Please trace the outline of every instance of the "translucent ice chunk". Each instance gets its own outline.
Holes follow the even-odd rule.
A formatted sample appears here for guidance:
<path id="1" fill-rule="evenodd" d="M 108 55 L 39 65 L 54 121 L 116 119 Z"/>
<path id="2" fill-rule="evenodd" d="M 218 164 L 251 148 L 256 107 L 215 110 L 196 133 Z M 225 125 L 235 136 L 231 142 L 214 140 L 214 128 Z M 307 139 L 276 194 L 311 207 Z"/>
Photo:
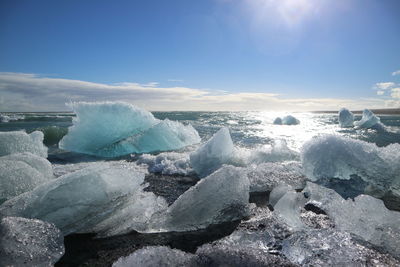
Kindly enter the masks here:
<path id="1" fill-rule="evenodd" d="M 298 119 L 291 115 L 288 115 L 282 118 L 282 124 L 285 125 L 296 125 L 300 123 L 300 121 Z"/>
<path id="2" fill-rule="evenodd" d="M 211 224 L 217 224 L 223 222 L 236 220 L 242 218 L 248 214 L 249 186 L 249 181 L 244 171 L 239 168 L 228 166 L 224 166 L 207 177 L 201 180 L 178 198 L 168 209 L 166 212 L 161 214 L 153 223 L 151 227 L 153 230 L 166 231 L 183 231 L 194 230 L 204 228 Z"/>
<path id="3" fill-rule="evenodd" d="M 373 112 L 368 109 L 365 109 L 364 108 L 362 117 L 360 121 L 357 121 L 354 123 L 356 127 L 361 128 L 371 128 L 377 125 L 380 125 L 380 118 L 376 116 L 375 115 Z"/>
<path id="4" fill-rule="evenodd" d="M 274 212 L 278 214 L 281 219 L 289 226 L 296 231 L 307 227 L 302 221 L 300 217 L 301 210 L 304 206 L 307 201 L 302 193 L 298 193 L 294 191 L 289 191 L 279 198 L 279 199 L 274 206 Z"/>
<path id="5" fill-rule="evenodd" d="M 138 164 L 146 164 L 148 167 L 148 171 L 154 173 L 159 173 L 167 175 L 189 175 L 193 173 L 193 170 L 190 165 L 189 154 L 185 153 L 168 152 L 164 152 L 157 155 L 144 154 L 139 157 L 137 161 Z"/>
<path id="6" fill-rule="evenodd" d="M 270 162 L 264 163 L 257 165 L 252 165 L 246 168 L 246 172 L 248 176 L 250 183 L 250 192 L 268 192 L 272 190 L 276 187 L 280 185 L 290 185 L 295 189 L 299 189 L 304 188 L 306 179 L 302 172 L 302 168 L 300 163 L 295 161 L 289 161 L 285 162 Z"/>
<path id="7" fill-rule="evenodd" d="M 0 206 L 0 216 L 16 216 L 41 219 L 55 224 L 65 235 L 74 232 L 90 232 L 91 228 L 107 218 L 126 202 L 130 195 L 141 189 L 140 185 L 144 179 L 144 173 L 132 172 L 122 168 L 112 167 L 105 163 L 102 163 L 68 174 L 37 187 L 32 191 L 25 193 L 7 201 Z M 136 216 L 141 216 L 141 214 L 136 214 Z"/>
<path id="8" fill-rule="evenodd" d="M 375 186 L 385 191 L 390 189 L 395 190 L 399 190 L 400 172 L 400 144 L 392 144 L 386 147 L 378 147 L 374 144 L 335 135 L 327 135 L 311 139 L 303 146 L 301 155 L 304 172 L 308 178 L 314 181 L 321 179 L 333 178 L 346 179 L 350 179 L 352 175 L 357 175 L 370 184 Z"/>
<path id="9" fill-rule="evenodd" d="M 73 126 L 69 128 L 69 132 L 59 143 L 60 148 L 67 150 L 88 154 L 106 157 L 114 157 L 134 153 L 141 153 L 179 149 L 188 145 L 197 143 L 201 140 L 196 130 L 190 125 L 186 126 L 180 123 L 167 120 L 161 121 L 157 119 L 149 112 L 127 103 L 117 102 L 95 102 L 93 103 L 81 102 L 70 104 L 77 117 L 73 119 Z"/>
<path id="10" fill-rule="evenodd" d="M 340 110 L 338 116 L 340 126 L 343 127 L 353 127 L 354 121 L 354 117 L 353 113 L 348 110 L 349 109 L 343 108 L 341 109 Z"/>
<path id="11" fill-rule="evenodd" d="M 46 182 L 47 182 L 53 178 L 52 168 L 50 163 L 46 159 L 27 152 L 15 154 L 0 157 L 0 204 L 5 200 L 31 190 L 37 186 Z"/>
<path id="12" fill-rule="evenodd" d="M 213 137 L 200 147 L 194 152 L 190 154 L 190 161 L 191 165 L 195 171 L 199 176 L 204 177 L 210 174 L 219 168 L 224 164 L 229 162 L 234 152 L 234 148 L 232 140 L 230 136 L 229 129 L 225 127 L 219 130 Z"/>
<path id="13" fill-rule="evenodd" d="M 277 117 L 273 122 L 273 124 L 278 125 L 282 125 L 282 119 L 279 117 Z"/>
<path id="14" fill-rule="evenodd" d="M 25 132 L 21 131 L 15 131 L 13 132 L 0 132 L 0 156 L 3 156 L 16 153 L 27 152 L 37 155 L 41 157 L 47 158 L 47 147 L 43 145 L 43 140 L 44 136 L 42 132 L 38 131 L 32 132 L 30 135 Z"/>
<path id="15" fill-rule="evenodd" d="M 173 266 L 180 267 L 189 266 L 193 266 L 194 262 L 196 256 L 176 249 L 172 249 L 168 247 L 160 246 L 156 247 L 150 246 L 138 250 L 126 257 L 122 257 L 115 262 L 112 266 L 115 267 L 131 267 L 135 266 L 139 267 L 153 267 L 158 266 L 162 267 Z"/>
<path id="16" fill-rule="evenodd" d="M 0 266 L 53 266 L 64 253 L 64 246 L 63 237 L 61 233 L 53 224 L 33 219 L 28 219 L 17 217 L 5 217 L 0 220 Z"/>
<path id="17" fill-rule="evenodd" d="M 269 203 L 270 205 L 275 206 L 277 203 L 287 192 L 292 191 L 293 191 L 293 188 L 291 186 L 284 184 L 276 187 L 272 190 L 269 196 Z"/>
<path id="18" fill-rule="evenodd" d="M 395 211 L 391 211 L 386 208 L 381 200 L 365 195 L 360 195 L 353 200 L 351 199 L 345 200 L 333 190 L 308 182 L 304 190 L 308 197 L 308 203 L 311 203 L 326 212 L 329 217 L 335 224 L 335 228 L 343 231 L 347 231 L 356 235 L 376 246 L 384 249 L 395 256 L 400 255 L 400 213 Z"/>

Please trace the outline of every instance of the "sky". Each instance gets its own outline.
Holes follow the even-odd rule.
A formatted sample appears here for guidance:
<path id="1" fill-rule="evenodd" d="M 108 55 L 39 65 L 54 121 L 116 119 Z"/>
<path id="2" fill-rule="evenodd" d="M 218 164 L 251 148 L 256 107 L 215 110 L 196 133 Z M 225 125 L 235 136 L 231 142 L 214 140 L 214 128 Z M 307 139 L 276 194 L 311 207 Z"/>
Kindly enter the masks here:
<path id="1" fill-rule="evenodd" d="M 156 1 L 50 0 L 0 0 L 0 111 L 63 111 L 69 108 L 64 104 L 73 101 L 126 101 L 150 110 L 284 110 L 290 111 L 335 110 L 345 106 L 351 109 L 400 107 L 400 0 L 208 0 L 194 1 L 180 0 Z"/>

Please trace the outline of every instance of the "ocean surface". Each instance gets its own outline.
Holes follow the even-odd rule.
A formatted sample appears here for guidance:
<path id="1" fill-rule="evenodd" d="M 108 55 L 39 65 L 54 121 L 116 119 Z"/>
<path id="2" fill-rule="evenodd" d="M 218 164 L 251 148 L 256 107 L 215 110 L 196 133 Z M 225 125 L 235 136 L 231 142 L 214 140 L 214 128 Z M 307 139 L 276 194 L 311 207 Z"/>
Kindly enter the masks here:
<path id="1" fill-rule="evenodd" d="M 369 129 L 342 128 L 338 125 L 338 114 L 314 113 L 290 113 L 300 120 L 299 125 L 274 125 L 273 122 L 276 117 L 282 117 L 289 113 L 269 112 L 152 112 L 155 117 L 161 120 L 167 119 L 192 125 L 198 132 L 203 142 L 207 140 L 222 127 L 228 127 L 235 146 L 251 149 L 270 144 L 275 140 L 280 139 L 285 140 L 289 148 L 299 152 L 304 143 L 313 137 L 325 134 L 337 134 L 355 139 L 361 140 L 381 146 L 386 146 L 393 143 L 400 143 L 400 115 L 378 115 L 381 121 L 386 127 L 386 131 L 381 132 Z M 0 123 L 0 131 L 14 131 L 23 130 L 29 133 L 38 130 L 44 133 L 44 142 L 49 148 L 49 154 L 61 152 L 57 149 L 57 144 L 68 131 L 68 127 L 72 126 L 73 113 L 61 112 L 53 113 L 4 113 L 0 115 L 3 119 Z M 360 120 L 362 115 L 355 115 L 355 121 Z"/>

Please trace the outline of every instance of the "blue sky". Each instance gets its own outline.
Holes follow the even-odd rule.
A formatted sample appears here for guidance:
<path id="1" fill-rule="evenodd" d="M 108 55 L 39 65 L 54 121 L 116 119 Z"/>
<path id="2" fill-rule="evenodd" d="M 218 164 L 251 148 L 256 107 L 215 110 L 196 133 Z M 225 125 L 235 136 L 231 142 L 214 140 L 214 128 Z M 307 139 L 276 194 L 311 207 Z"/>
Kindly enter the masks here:
<path id="1" fill-rule="evenodd" d="M 65 101 L 125 100 L 152 110 L 184 109 L 218 110 L 269 109 L 306 110 L 335 109 L 345 105 L 351 108 L 374 107 L 400 107 L 400 74 L 392 76 L 400 67 L 400 0 L 248 0 L 156 1 L 152 0 L 140 1 L 35 1 L 1 0 L 0 8 L 0 110 L 65 110 Z M 382 87 L 382 83 L 392 83 Z"/>

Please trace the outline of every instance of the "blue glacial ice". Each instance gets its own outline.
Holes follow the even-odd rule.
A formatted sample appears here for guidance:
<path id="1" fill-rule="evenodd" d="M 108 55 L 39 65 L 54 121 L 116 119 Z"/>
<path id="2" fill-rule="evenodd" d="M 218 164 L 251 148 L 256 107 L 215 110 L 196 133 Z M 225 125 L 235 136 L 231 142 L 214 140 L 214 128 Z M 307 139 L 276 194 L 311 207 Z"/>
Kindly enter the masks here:
<path id="1" fill-rule="evenodd" d="M 0 157 L 0 203 L 15 196 L 16 196 L 33 189 L 39 185 L 49 181 L 53 179 L 52 167 L 49 161 L 42 157 L 37 156 L 28 152 L 23 153 L 18 153 Z"/>
<path id="2" fill-rule="evenodd" d="M 167 119 L 162 121 L 157 119 L 149 112 L 130 104 L 121 102 L 78 102 L 69 104 L 77 116 L 73 119 L 73 126 L 69 128 L 69 132 L 59 143 L 60 148 L 71 151 L 105 157 L 115 157 L 132 153 L 142 153 L 180 149 L 186 146 L 200 142 L 200 138 L 196 130 L 190 125 L 186 126 L 178 122 L 171 121 Z"/>
<path id="3" fill-rule="evenodd" d="M 300 121 L 298 119 L 291 115 L 288 115 L 282 118 L 278 117 L 274 120 L 273 124 L 278 125 L 296 125 L 300 123 Z"/>
<path id="4" fill-rule="evenodd" d="M 341 108 L 343 109 L 340 109 L 338 115 L 339 123 L 341 127 L 353 127 L 354 125 L 354 116 L 352 112 L 345 108 Z"/>
<path id="5" fill-rule="evenodd" d="M 302 148 L 301 157 L 304 172 L 307 177 L 313 181 L 321 180 L 329 180 L 329 178 L 333 178 L 349 180 L 354 175 L 359 177 L 370 185 L 369 190 L 373 193 L 371 187 L 374 187 L 376 191 L 383 193 L 387 191 L 400 191 L 400 144 L 392 144 L 385 147 L 379 147 L 374 144 L 335 135 L 325 135 L 313 139 L 304 144 Z"/>
<path id="6" fill-rule="evenodd" d="M 275 120 L 273 122 L 273 124 L 278 125 L 282 125 L 282 119 L 279 117 L 275 118 Z"/>
<path id="7" fill-rule="evenodd" d="M 23 131 L 14 131 L 12 132 L 0 132 L 0 156 L 3 156 L 16 153 L 29 152 L 38 156 L 42 157 L 47 158 L 47 147 L 43 143 L 44 136 L 42 132 L 38 131 L 35 131 L 29 134 Z"/>
<path id="8" fill-rule="evenodd" d="M 61 233 L 53 224 L 34 219 L 29 219 L 17 217 L 5 217 L 0 219 L 0 266 L 53 266 L 61 257 L 64 253 L 64 241 Z"/>
<path id="9" fill-rule="evenodd" d="M 358 128 L 370 128 L 383 131 L 385 128 L 385 126 L 380 122 L 380 118 L 376 116 L 373 112 L 368 109 L 365 109 L 364 108 L 362 117 L 360 121 L 357 121 L 353 124 Z"/>

